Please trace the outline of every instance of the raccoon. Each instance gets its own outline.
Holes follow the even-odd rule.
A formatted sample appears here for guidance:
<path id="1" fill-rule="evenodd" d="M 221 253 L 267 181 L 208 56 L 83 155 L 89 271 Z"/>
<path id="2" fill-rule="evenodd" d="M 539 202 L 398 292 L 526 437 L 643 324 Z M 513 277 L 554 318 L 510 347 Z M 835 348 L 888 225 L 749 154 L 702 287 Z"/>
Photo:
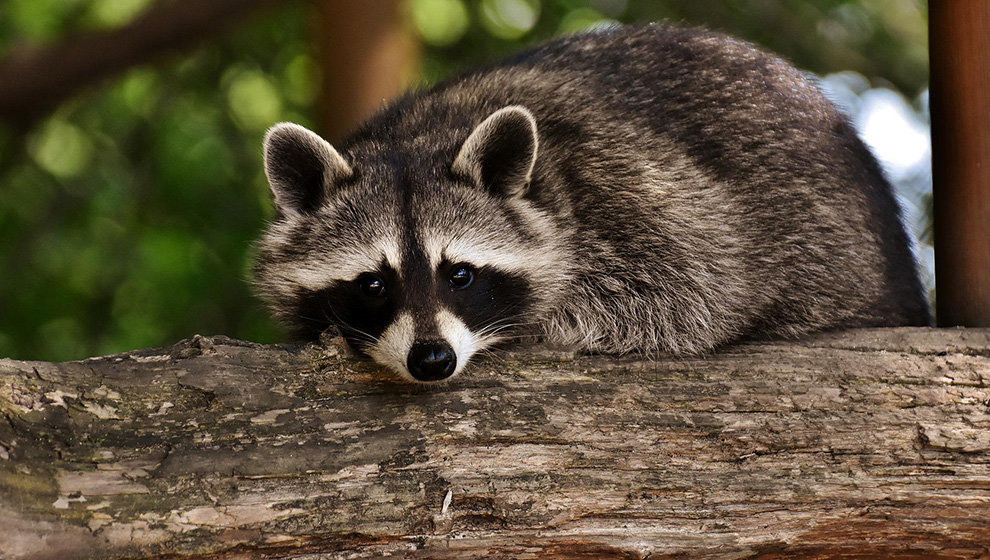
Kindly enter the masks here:
<path id="1" fill-rule="evenodd" d="M 436 382 L 460 372 L 475 354 L 499 342 L 528 336 L 594 353 L 698 354 L 743 339 L 796 336 L 832 328 L 929 324 L 928 309 L 895 198 L 878 165 L 844 116 L 795 67 L 751 45 L 708 30 L 653 24 L 600 30 L 553 40 L 496 64 L 397 99 L 379 111 L 336 148 L 302 126 L 281 122 L 267 131 L 263 160 L 278 214 L 257 244 L 256 287 L 275 313 L 305 339 L 335 327 L 352 346 L 411 381 Z"/>

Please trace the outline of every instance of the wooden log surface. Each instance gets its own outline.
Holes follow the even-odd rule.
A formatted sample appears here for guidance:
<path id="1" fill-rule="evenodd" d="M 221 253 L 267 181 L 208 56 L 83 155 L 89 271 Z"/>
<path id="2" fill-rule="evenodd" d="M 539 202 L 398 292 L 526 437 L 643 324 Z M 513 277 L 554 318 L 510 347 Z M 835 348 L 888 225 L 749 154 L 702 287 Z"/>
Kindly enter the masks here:
<path id="1" fill-rule="evenodd" d="M 323 346 L 262 346 L 221 337 L 196 337 L 174 346 L 70 363 L 0 361 L 0 558 L 75 558 L 435 558 L 990 558 L 990 330 L 883 329 L 830 333 L 795 342 L 750 343 L 705 358 L 645 360 L 532 349 L 502 353 L 442 386 L 423 388 L 391 382 L 378 367 L 350 356 L 335 341 Z"/>

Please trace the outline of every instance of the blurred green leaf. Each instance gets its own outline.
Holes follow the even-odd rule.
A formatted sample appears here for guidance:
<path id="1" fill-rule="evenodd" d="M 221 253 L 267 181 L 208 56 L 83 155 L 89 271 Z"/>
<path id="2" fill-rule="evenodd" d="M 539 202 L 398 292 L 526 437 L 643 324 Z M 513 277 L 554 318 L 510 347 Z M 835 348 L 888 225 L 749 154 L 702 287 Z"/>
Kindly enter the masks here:
<path id="1" fill-rule="evenodd" d="M 493 35 L 503 39 L 518 39 L 531 30 L 535 26 L 539 16 L 541 4 L 538 0 L 481 0 L 481 21 L 489 32 Z"/>
<path id="2" fill-rule="evenodd" d="M 1 13 L 15 31 L 18 39 L 34 42 L 41 42 L 53 39 L 62 31 L 66 23 L 86 1 L 84 0 L 4 0 Z"/>
<path id="3" fill-rule="evenodd" d="M 251 70 L 234 70 L 232 75 L 226 80 L 229 81 L 227 96 L 228 105 L 236 122 L 247 130 L 263 130 L 276 121 L 283 108 L 279 90 L 269 77 L 260 72 Z"/>
<path id="4" fill-rule="evenodd" d="M 30 150 L 34 159 L 43 169 L 60 178 L 67 178 L 79 175 L 86 170 L 93 156 L 93 148 L 92 143 L 84 132 L 76 126 L 57 117 L 48 120 L 31 143 Z"/>
<path id="5" fill-rule="evenodd" d="M 131 112 L 142 115 L 150 114 L 159 98 L 159 90 L 158 75 L 152 70 L 145 68 L 138 68 L 127 73 L 121 81 L 120 88 L 123 98 Z"/>
<path id="6" fill-rule="evenodd" d="M 467 30 L 470 22 L 468 11 L 462 0 L 411 0 L 411 7 L 412 19 L 416 29 L 426 43 L 436 46 L 444 46 L 452 44 L 460 40 Z"/>
<path id="7" fill-rule="evenodd" d="M 316 95 L 316 88 L 318 69 L 310 56 L 305 54 L 297 54 L 286 64 L 283 73 L 282 90 L 287 100 L 296 105 L 308 105 L 314 102 Z"/>
<path id="8" fill-rule="evenodd" d="M 86 14 L 87 23 L 95 27 L 114 27 L 130 21 L 139 13 L 152 4 L 153 0 L 93 0 L 90 4 Z"/>
<path id="9" fill-rule="evenodd" d="M 67 360 L 75 358 L 86 352 L 84 328 L 76 317 L 60 317 L 43 324 L 39 330 L 39 337 L 43 342 L 43 351 L 50 361 Z"/>

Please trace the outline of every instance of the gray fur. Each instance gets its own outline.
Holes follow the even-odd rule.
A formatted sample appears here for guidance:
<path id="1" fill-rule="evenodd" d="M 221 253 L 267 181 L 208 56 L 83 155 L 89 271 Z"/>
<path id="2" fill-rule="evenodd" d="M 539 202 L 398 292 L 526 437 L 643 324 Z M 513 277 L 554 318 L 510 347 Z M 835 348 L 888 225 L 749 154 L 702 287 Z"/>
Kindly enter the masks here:
<path id="1" fill-rule="evenodd" d="M 653 25 L 602 30 L 552 41 L 499 64 L 402 97 L 370 119 L 341 146 L 322 183 L 312 208 L 284 203 L 296 187 L 278 181 L 312 141 L 303 132 L 279 138 L 275 127 L 266 144 L 266 164 L 281 214 L 258 243 L 257 287 L 280 317 L 295 325 L 301 297 L 323 285 L 343 282 L 387 259 L 403 279 L 405 305 L 418 332 L 437 328 L 433 319 L 444 296 L 442 283 L 405 287 L 414 262 L 438 261 L 448 254 L 518 276 L 526 287 L 527 312 L 503 330 L 493 323 L 490 340 L 477 333 L 480 348 L 505 337 L 535 332 L 550 341 L 596 352 L 699 353 L 740 339 L 798 335 L 831 328 L 928 324 L 929 316 L 897 205 L 881 170 L 846 119 L 802 74 L 780 59 L 734 39 L 703 30 Z M 535 126 L 537 138 L 526 138 L 528 122 Z M 525 162 L 529 140 L 536 158 Z"/>

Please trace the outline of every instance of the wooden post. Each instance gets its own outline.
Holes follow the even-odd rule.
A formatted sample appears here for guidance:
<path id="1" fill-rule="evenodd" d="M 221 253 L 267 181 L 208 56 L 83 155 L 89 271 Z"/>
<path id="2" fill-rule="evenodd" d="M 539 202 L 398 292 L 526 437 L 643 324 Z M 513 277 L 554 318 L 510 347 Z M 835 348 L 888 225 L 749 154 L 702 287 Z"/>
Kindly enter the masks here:
<path id="1" fill-rule="evenodd" d="M 937 318 L 939 326 L 990 326 L 990 3 L 986 0 L 934 0 L 929 3 L 930 25 L 931 105 L 933 157 L 935 246 L 937 290 Z"/>
<path id="2" fill-rule="evenodd" d="M 313 30 L 323 76 L 317 115 L 319 131 L 332 142 L 338 142 L 383 103 L 402 92 L 417 69 L 419 54 L 418 44 L 403 16 L 403 2 L 396 0 L 318 0 L 315 5 L 317 20 Z"/>

